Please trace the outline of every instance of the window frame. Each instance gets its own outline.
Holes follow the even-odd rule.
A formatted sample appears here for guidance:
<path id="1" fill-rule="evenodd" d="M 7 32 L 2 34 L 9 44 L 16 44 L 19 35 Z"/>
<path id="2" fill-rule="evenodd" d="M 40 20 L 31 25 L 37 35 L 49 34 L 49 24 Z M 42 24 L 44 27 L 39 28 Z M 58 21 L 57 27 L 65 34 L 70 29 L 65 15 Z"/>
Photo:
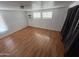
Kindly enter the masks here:
<path id="1" fill-rule="evenodd" d="M 52 19 L 53 13 L 52 11 L 43 11 L 42 13 L 42 19 Z M 44 15 L 43 13 L 49 13 L 50 12 L 51 13 L 51 17 L 49 17 L 45 16 L 44 18 L 43 14 Z"/>

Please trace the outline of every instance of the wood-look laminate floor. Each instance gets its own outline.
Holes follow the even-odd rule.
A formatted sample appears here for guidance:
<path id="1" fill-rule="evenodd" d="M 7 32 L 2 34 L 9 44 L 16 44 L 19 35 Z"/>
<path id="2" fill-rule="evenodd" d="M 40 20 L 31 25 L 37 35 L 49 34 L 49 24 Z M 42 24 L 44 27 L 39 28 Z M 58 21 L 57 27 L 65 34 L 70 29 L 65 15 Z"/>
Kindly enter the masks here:
<path id="1" fill-rule="evenodd" d="M 45 57 L 52 56 L 64 56 L 64 45 L 61 40 L 60 38 L 61 36 L 59 32 L 55 31 L 48 30 L 44 29 L 31 27 L 28 27 L 24 29 L 16 32 L 17 33 L 14 33 L 4 38 L 0 39 L 0 56 L 19 56 L 17 57 L 22 56 L 30 57 L 28 56 L 34 57 L 35 56 L 39 57 L 39 56 L 43 57 L 47 56 Z"/>

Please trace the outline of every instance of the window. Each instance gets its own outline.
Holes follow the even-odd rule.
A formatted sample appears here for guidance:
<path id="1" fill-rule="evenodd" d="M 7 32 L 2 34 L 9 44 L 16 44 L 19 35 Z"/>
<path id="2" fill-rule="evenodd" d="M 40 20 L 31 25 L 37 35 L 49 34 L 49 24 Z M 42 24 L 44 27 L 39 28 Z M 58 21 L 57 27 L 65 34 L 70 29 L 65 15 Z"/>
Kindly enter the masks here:
<path id="1" fill-rule="evenodd" d="M 50 18 L 48 19 L 52 19 L 52 12 L 42 12 L 42 15 L 43 19 Z"/>
<path id="2" fill-rule="evenodd" d="M 39 18 L 37 19 L 41 18 L 41 12 L 33 12 L 33 18 L 35 19 Z"/>
<path id="3" fill-rule="evenodd" d="M 1 15 L 0 16 L 0 34 L 3 33 L 8 30 L 8 29 Z"/>

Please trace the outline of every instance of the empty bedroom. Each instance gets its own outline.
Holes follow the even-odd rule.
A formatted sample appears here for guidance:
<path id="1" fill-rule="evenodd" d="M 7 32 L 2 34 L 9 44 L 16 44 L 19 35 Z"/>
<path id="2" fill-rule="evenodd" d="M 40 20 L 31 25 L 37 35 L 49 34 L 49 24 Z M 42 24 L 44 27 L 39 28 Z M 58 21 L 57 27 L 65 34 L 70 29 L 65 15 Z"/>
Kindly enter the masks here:
<path id="1" fill-rule="evenodd" d="M 77 5 L 78 3 L 79 5 L 79 2 L 75 1 L 0 1 L 0 56 L 3 57 L 8 57 L 6 56 L 11 57 L 63 57 L 65 52 L 64 51 L 64 38 L 66 35 L 64 37 L 64 35 L 66 31 L 64 33 L 64 29 L 66 21 L 68 17 L 68 12 L 69 8 L 71 8 Z"/>

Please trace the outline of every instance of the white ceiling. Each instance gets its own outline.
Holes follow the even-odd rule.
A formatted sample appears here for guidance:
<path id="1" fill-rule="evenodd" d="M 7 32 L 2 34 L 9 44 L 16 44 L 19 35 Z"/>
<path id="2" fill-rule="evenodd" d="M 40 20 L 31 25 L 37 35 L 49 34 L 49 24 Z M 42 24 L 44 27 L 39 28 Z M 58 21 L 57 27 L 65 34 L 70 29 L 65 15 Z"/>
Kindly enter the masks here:
<path id="1" fill-rule="evenodd" d="M 20 6 L 23 5 L 24 5 L 25 8 L 23 9 L 28 10 L 38 10 L 43 9 L 54 8 L 58 7 L 56 8 L 60 7 L 64 7 L 69 5 L 73 2 L 71 1 L 0 1 L 0 9 L 20 9 Z"/>

